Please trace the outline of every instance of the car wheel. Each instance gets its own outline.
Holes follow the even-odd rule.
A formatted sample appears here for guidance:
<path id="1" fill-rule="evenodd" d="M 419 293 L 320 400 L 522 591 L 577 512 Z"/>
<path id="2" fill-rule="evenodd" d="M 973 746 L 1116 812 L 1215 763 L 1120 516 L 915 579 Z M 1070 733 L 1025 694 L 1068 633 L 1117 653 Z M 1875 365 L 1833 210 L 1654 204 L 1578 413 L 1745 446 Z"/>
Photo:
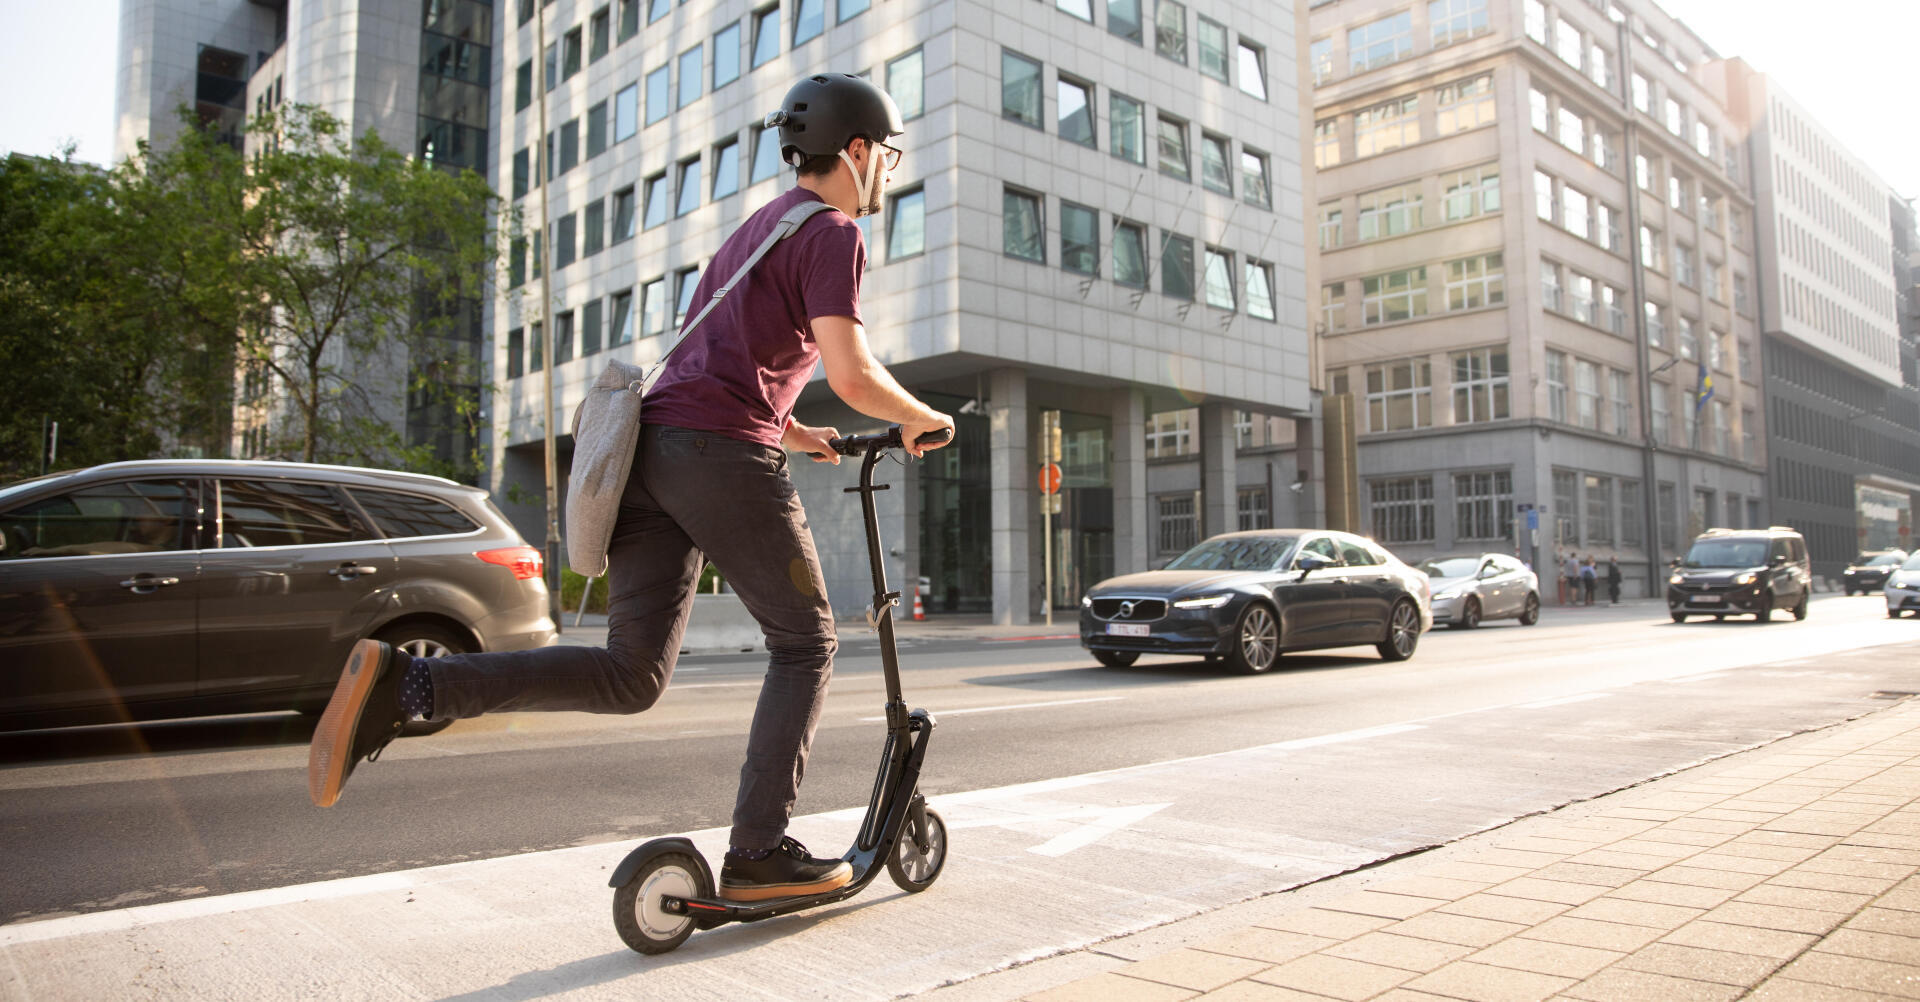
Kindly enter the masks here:
<path id="1" fill-rule="evenodd" d="M 1518 619 L 1519 624 L 1525 626 L 1533 625 L 1539 621 L 1540 603 L 1537 594 L 1530 594 L 1526 598 L 1521 614 Z"/>
<path id="2" fill-rule="evenodd" d="M 450 655 L 469 653 L 467 642 L 445 627 L 430 623 L 409 623 L 385 629 L 374 635 L 373 639 L 385 642 L 407 655 L 417 658 L 436 658 Z"/>
<path id="3" fill-rule="evenodd" d="M 1131 666 L 1139 656 L 1137 652 L 1132 652 L 1097 650 L 1093 652 L 1096 659 L 1101 664 L 1110 668 L 1123 668 Z"/>
<path id="4" fill-rule="evenodd" d="M 1902 618 L 1903 613 L 1901 609 L 1889 608 L 1887 611 L 1888 618 L 1893 619 L 1898 619 Z"/>
<path id="5" fill-rule="evenodd" d="M 1671 620 L 1675 623 L 1683 623 L 1687 622 L 1688 618 L 1687 614 L 1676 612 L 1670 612 Z"/>
<path id="6" fill-rule="evenodd" d="M 1402 661 L 1411 657 L 1417 646 L 1420 629 L 1419 615 L 1413 603 L 1403 600 L 1393 607 L 1388 620 L 1386 638 L 1376 646 L 1382 659 L 1388 661 Z"/>
<path id="7" fill-rule="evenodd" d="M 1855 589 L 1849 587 L 1845 589 L 1846 596 L 1851 597 L 1855 595 Z"/>
<path id="8" fill-rule="evenodd" d="M 1229 663 L 1237 671 L 1244 673 L 1259 673 L 1267 671 L 1276 664 L 1280 655 L 1278 624 L 1271 607 L 1259 602 L 1251 602 L 1241 614 L 1235 632 L 1235 643 L 1228 656 Z"/>
<path id="9" fill-rule="evenodd" d="M 1774 608 L 1774 595 L 1770 590 L 1760 596 L 1760 608 L 1754 615 L 1754 623 L 1767 623 L 1771 621 Z"/>
<path id="10" fill-rule="evenodd" d="M 1796 605 L 1792 609 L 1793 618 L 1797 621 L 1804 621 L 1807 617 L 1809 610 L 1809 595 L 1803 590 L 1802 596 Z"/>
<path id="11" fill-rule="evenodd" d="M 1478 600 L 1470 598 L 1463 609 L 1461 616 L 1455 625 L 1462 629 L 1474 629 L 1481 623 L 1481 610 Z"/>

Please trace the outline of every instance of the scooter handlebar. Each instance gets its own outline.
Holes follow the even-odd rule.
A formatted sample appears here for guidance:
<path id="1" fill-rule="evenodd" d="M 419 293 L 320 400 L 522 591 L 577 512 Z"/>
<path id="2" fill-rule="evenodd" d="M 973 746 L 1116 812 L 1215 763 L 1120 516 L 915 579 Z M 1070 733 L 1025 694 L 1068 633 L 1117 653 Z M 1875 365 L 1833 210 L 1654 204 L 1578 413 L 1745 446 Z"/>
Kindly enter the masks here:
<path id="1" fill-rule="evenodd" d="M 885 431 L 866 435 L 851 435 L 830 439 L 829 444 L 836 452 L 846 456 L 857 456 L 863 454 L 868 447 L 877 444 L 883 449 L 892 448 L 903 448 L 902 429 L 899 425 L 893 425 Z M 919 435 L 915 445 L 936 445 L 949 441 L 952 436 L 952 429 L 940 429 Z"/>

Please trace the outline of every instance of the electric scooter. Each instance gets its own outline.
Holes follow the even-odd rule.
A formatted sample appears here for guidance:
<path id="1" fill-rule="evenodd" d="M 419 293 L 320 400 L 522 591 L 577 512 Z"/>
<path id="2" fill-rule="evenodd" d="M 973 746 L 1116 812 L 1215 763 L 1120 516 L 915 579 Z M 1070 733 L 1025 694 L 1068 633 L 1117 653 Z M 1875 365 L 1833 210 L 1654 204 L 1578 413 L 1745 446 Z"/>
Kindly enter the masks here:
<path id="1" fill-rule="evenodd" d="M 609 883 L 615 890 L 612 908 L 615 927 L 629 948 L 644 954 L 661 954 L 677 948 L 697 929 L 709 929 L 731 922 L 750 922 L 837 902 L 857 894 L 878 876 L 882 861 L 896 885 L 915 894 L 934 884 L 948 855 L 945 822 L 916 789 L 935 719 L 923 709 L 908 710 L 903 698 L 891 613 L 901 594 L 887 591 L 873 494 L 891 486 L 872 484 L 874 467 L 886 450 L 903 448 L 899 425 L 884 432 L 831 439 L 830 446 L 843 456 L 863 456 L 859 486 L 843 489 L 861 497 L 874 589 L 873 605 L 885 678 L 887 735 L 870 802 L 855 842 L 842 858 L 852 865 L 852 881 L 828 892 L 741 903 L 717 897 L 710 865 L 690 840 L 680 836 L 654 839 L 633 850 L 617 867 Z M 924 434 L 916 444 L 930 445 L 948 440 L 950 430 Z"/>

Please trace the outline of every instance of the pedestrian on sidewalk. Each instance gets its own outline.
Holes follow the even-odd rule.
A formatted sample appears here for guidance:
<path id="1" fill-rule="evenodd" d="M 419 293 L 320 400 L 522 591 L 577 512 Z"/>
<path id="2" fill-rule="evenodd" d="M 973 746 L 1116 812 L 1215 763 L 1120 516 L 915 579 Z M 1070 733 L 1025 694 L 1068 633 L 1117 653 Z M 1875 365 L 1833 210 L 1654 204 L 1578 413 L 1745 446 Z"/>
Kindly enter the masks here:
<path id="1" fill-rule="evenodd" d="M 1611 605 L 1618 605 L 1623 577 L 1617 562 L 1617 558 L 1610 556 L 1607 564 L 1606 579 Z"/>
<path id="2" fill-rule="evenodd" d="M 1562 563 L 1562 572 L 1561 605 L 1572 604 L 1579 602 L 1581 585 L 1580 572 L 1580 565 L 1576 555 L 1569 552 Z"/>
<path id="3" fill-rule="evenodd" d="M 745 265 L 789 210 L 811 200 L 829 205 L 777 243 L 687 336 L 693 340 L 672 355 L 646 397 L 639 442 L 608 546 L 608 636 L 606 648 L 573 646 L 416 659 L 371 640 L 358 644 L 312 740 L 309 792 L 317 806 L 332 806 L 357 765 L 374 759 L 411 719 L 452 720 L 501 711 L 578 711 L 631 714 L 653 707 L 670 681 L 703 565 L 713 562 L 764 630 L 770 661 L 750 728 L 720 883 L 721 897 L 745 901 L 824 892 L 850 882 L 850 866 L 844 860 L 815 858 L 785 833 L 823 706 L 837 645 L 834 622 L 812 533 L 789 473 L 787 450 L 839 463 L 828 443 L 838 429 L 806 426 L 793 419 L 794 404 L 820 363 L 832 390 L 855 411 L 901 426 L 907 452 L 921 456 L 920 435 L 952 429 L 953 421 L 905 391 L 869 352 L 859 306 L 867 253 L 857 218 L 877 213 L 901 152 L 887 143 L 904 131 L 896 103 L 876 85 L 849 74 L 819 74 L 794 84 L 776 115 L 782 160 L 796 169 L 797 185 L 751 215 L 716 251 L 694 293 L 704 303 Z"/>
<path id="4" fill-rule="evenodd" d="M 1579 568 L 1581 589 L 1585 605 L 1592 606 L 1595 600 L 1597 577 L 1597 572 L 1594 555 L 1589 554 Z"/>

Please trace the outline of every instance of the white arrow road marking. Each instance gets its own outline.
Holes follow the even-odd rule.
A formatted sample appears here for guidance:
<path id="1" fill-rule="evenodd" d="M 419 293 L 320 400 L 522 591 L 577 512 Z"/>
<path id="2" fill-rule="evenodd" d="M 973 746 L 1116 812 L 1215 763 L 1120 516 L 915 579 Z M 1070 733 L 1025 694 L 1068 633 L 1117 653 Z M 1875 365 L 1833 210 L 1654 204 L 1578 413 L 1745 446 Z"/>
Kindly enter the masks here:
<path id="1" fill-rule="evenodd" d="M 1120 807 L 1086 806 L 1039 814 L 983 816 L 948 822 L 949 829 L 1000 827 L 1012 829 L 1032 823 L 1090 818 L 1095 820 L 1078 826 L 1039 845 L 1030 847 L 1027 851 L 1044 856 L 1058 857 L 1133 825 L 1168 807 L 1171 802 Z"/>

